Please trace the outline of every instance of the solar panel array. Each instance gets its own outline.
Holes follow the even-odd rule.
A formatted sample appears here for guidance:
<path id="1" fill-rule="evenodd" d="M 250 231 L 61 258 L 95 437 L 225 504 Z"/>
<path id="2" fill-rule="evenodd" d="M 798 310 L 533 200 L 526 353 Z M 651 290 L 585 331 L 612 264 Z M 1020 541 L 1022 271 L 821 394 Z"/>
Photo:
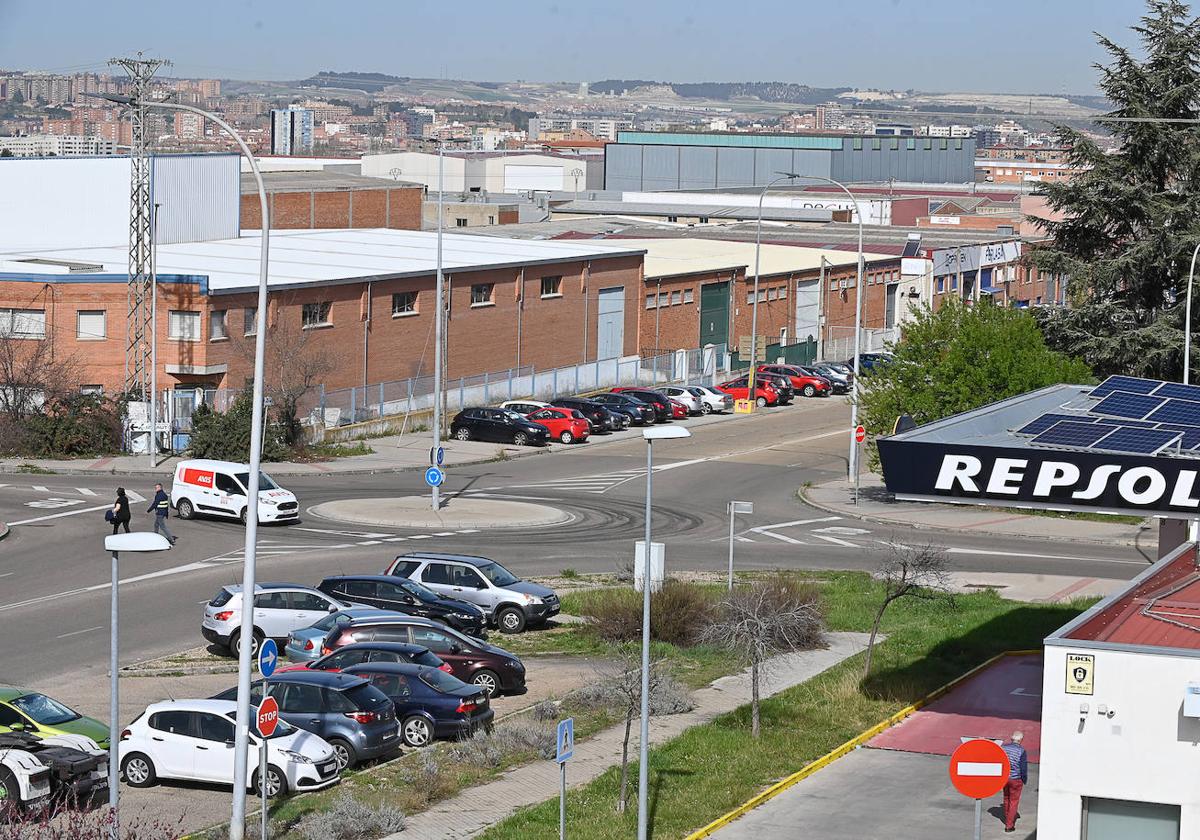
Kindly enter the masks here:
<path id="1" fill-rule="evenodd" d="M 1112 376 L 1091 390 L 1087 396 L 1097 401 L 1078 413 L 1057 412 L 1041 415 L 1017 429 L 1016 434 L 1032 436 L 1032 444 L 1120 453 L 1154 455 L 1165 452 L 1200 458 L 1200 386 L 1123 376 Z"/>

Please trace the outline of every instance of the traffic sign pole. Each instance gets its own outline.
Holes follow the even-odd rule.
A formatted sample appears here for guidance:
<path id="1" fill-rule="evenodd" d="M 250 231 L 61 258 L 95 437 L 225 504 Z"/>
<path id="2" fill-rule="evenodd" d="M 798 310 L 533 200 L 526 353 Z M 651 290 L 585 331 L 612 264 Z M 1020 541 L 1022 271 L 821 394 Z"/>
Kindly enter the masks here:
<path id="1" fill-rule="evenodd" d="M 855 429 L 855 443 L 854 486 L 853 503 L 857 506 L 859 502 L 860 486 L 861 460 L 861 448 L 865 438 L 865 428 L 861 425 L 857 425 Z"/>
<path id="2" fill-rule="evenodd" d="M 261 840 L 268 840 L 268 822 L 269 800 L 267 792 L 267 770 L 268 766 L 267 741 L 269 735 L 274 731 L 278 717 L 275 701 L 268 697 L 268 678 L 272 676 L 277 666 L 278 658 L 277 643 L 268 637 L 260 646 L 258 666 L 263 678 L 262 692 L 264 700 L 260 705 L 258 718 L 256 724 L 260 739 L 259 776 L 259 786 L 261 810 Z M 268 729 L 264 735 L 263 711 L 265 707 L 269 712 L 272 708 L 276 708 L 275 717 L 268 725 Z"/>
<path id="3" fill-rule="evenodd" d="M 974 840 L 981 840 L 982 810 L 982 799 L 975 799 L 975 806 Z M 263 840 L 266 840 L 265 836 Z"/>
<path id="4" fill-rule="evenodd" d="M 566 804 L 566 764 L 573 754 L 574 737 L 573 726 L 573 718 L 567 718 L 558 723 L 556 733 L 556 753 L 555 760 L 560 766 L 560 787 L 559 840 L 565 840 Z"/>

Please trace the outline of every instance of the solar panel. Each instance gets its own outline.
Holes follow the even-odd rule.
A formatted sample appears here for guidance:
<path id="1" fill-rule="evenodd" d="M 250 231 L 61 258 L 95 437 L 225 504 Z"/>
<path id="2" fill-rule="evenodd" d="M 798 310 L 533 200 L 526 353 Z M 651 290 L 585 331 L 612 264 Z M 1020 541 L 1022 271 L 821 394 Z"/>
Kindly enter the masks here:
<path id="1" fill-rule="evenodd" d="M 1163 382 L 1153 393 L 1154 395 L 1169 398 L 1176 398 L 1200 402 L 1200 386 L 1192 385 L 1185 385 L 1180 383 L 1170 382 Z"/>
<path id="2" fill-rule="evenodd" d="M 1059 422 L 1070 421 L 1075 421 L 1087 423 L 1093 422 L 1094 418 L 1078 415 L 1052 414 L 1041 415 L 1017 430 L 1017 434 L 1036 435 L 1047 430 Z"/>
<path id="3" fill-rule="evenodd" d="M 1164 383 L 1159 380 L 1155 380 L 1124 376 L 1110 376 L 1103 382 L 1091 390 L 1090 396 L 1098 398 L 1106 396 L 1112 392 L 1119 391 L 1140 394 L 1149 394 Z"/>
<path id="4" fill-rule="evenodd" d="M 1141 428 L 1155 428 L 1158 424 L 1152 422 L 1123 418 L 1105 417 L 1099 418 L 1079 418 L 1082 419 L 1089 419 L 1096 423 L 1118 426 L 1125 426 Z"/>
<path id="5" fill-rule="evenodd" d="M 1131 419 L 1151 419 L 1146 416 L 1162 405 L 1167 400 L 1157 397 L 1119 391 L 1115 391 L 1106 396 L 1095 406 L 1091 410 L 1096 413 Z"/>
<path id="6" fill-rule="evenodd" d="M 1075 421 L 1064 421 L 1058 423 L 1033 439 L 1032 443 L 1039 444 L 1086 448 L 1091 446 L 1106 435 L 1111 434 L 1113 430 L 1111 426 Z"/>
<path id="7" fill-rule="evenodd" d="M 1165 401 L 1163 405 L 1149 415 L 1145 419 L 1156 422 L 1165 423 L 1170 423 L 1200 426 L 1200 402 L 1178 399 L 1170 399 Z"/>
<path id="8" fill-rule="evenodd" d="M 1178 440 L 1182 433 L 1177 431 L 1128 427 L 1121 426 L 1095 444 L 1093 448 L 1106 451 L 1142 454 L 1154 454 Z"/>

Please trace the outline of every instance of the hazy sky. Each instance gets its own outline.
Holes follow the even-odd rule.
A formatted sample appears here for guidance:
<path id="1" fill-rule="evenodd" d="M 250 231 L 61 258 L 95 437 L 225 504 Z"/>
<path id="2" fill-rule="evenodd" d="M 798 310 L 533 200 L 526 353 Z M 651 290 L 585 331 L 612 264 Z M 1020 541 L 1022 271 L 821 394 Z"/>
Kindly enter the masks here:
<path id="1" fill-rule="evenodd" d="M 174 60 L 173 76 L 296 80 L 323 69 L 385 72 L 398 75 L 493 80 L 595 80 L 611 78 L 699 81 L 777 80 L 825 86 L 842 85 L 904 89 L 1093 93 L 1096 79 L 1090 64 L 1103 58 L 1091 32 L 1100 31 L 1122 43 L 1133 43 L 1128 28 L 1145 10 L 1141 0 L 1008 0 L 1002 4 L 970 0 L 747 0 L 631 0 L 479 2 L 475 0 L 359 0 L 355 2 L 300 0 L 106 0 L 0 0 L 0 66 L 61 71 L 100 68 L 108 57 L 138 50 Z"/>

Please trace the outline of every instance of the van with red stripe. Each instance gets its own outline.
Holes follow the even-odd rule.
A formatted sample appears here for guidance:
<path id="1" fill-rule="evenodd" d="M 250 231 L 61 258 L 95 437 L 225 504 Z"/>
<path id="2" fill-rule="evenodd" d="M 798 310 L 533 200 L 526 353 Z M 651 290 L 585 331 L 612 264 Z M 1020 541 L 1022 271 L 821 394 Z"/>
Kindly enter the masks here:
<path id="1" fill-rule="evenodd" d="M 171 492 L 171 502 L 180 519 L 191 519 L 198 515 L 209 515 L 246 521 L 250 465 L 214 460 L 187 460 L 179 463 L 175 470 Z M 298 501 L 294 494 L 278 485 L 265 473 L 260 471 L 259 490 L 258 521 L 264 523 L 294 521 L 299 518 Z"/>

